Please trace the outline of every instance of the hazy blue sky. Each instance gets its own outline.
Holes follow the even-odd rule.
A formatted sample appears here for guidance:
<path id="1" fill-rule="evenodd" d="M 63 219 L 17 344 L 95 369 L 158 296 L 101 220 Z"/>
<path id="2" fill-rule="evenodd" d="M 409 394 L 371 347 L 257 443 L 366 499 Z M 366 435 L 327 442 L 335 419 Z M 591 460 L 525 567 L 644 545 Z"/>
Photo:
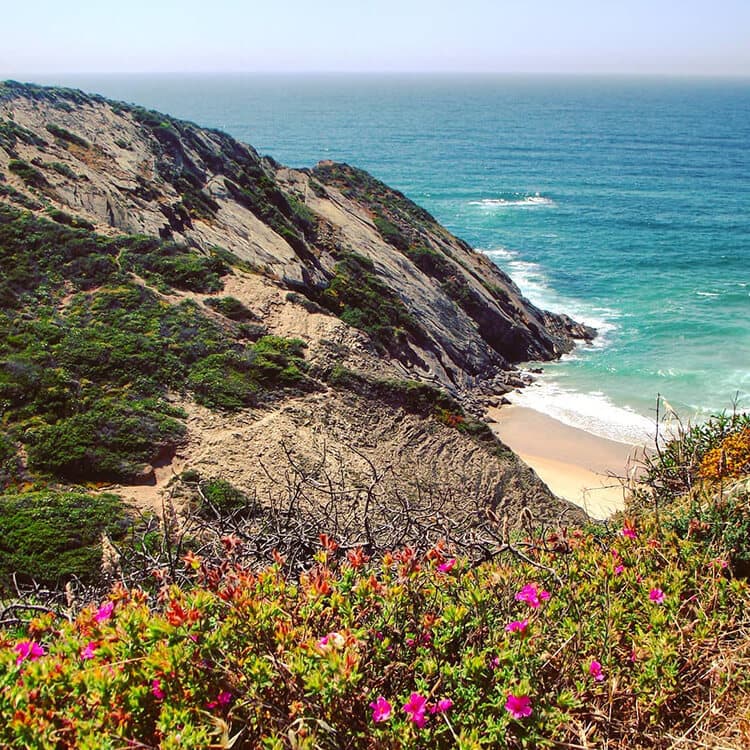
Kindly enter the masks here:
<path id="1" fill-rule="evenodd" d="M 122 0 L 116 4 L 102 0 L 11 0 L 2 8 L 3 33 L 0 45 L 0 78 L 52 72 L 209 71 L 448 71 L 750 74 L 750 0 L 477 0 L 148 0 Z"/>

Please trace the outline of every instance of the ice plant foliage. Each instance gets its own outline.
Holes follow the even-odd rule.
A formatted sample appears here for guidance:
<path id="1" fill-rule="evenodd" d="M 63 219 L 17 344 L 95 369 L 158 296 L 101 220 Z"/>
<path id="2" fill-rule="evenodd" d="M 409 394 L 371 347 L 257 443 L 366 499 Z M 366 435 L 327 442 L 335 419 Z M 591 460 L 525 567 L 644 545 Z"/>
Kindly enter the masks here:
<path id="1" fill-rule="evenodd" d="M 197 585 L 180 588 L 160 580 L 155 592 L 119 589 L 98 608 L 85 608 L 74 621 L 46 614 L 30 622 L 26 636 L 0 633 L 0 747 L 83 748 L 143 746 L 185 750 L 223 746 L 236 735 L 243 746 L 271 749 L 329 747 L 342 738 L 352 750 L 388 748 L 450 750 L 459 738 L 467 750 L 501 746 L 512 750 L 581 744 L 578 728 L 585 725 L 590 747 L 648 747 L 653 734 L 683 736 L 709 703 L 722 712 L 750 696 L 748 670 L 728 670 L 717 680 L 715 669 L 726 653 L 750 653 L 750 638 L 744 627 L 726 628 L 726 622 L 745 623 L 750 599 L 748 584 L 714 562 L 727 557 L 729 550 L 664 533 L 659 548 L 646 542 L 660 532 L 640 521 L 636 539 L 599 528 L 572 533 L 564 555 L 541 543 L 526 562 L 509 557 L 475 566 L 459 558 L 449 571 L 437 570 L 446 560 L 443 548 L 421 556 L 414 549 L 355 563 L 328 538 L 315 566 L 297 578 L 284 576 L 279 563 L 254 572 L 229 564 L 210 570 L 205 558 L 196 571 L 189 560 L 182 563 Z M 643 602 L 667 603 L 665 592 L 681 605 L 672 612 Z M 618 721 L 608 722 L 612 705 L 617 706 Z M 627 575 L 612 576 L 616 565 L 623 565 Z M 679 687 L 689 680 L 688 695 Z"/>

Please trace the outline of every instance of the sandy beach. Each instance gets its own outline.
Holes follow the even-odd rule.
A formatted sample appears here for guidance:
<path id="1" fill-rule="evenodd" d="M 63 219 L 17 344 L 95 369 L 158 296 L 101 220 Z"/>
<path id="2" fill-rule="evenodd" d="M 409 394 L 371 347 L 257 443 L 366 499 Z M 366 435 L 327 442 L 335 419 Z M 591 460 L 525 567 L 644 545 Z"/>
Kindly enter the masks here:
<path id="1" fill-rule="evenodd" d="M 540 412 L 514 405 L 507 405 L 499 408 L 489 408 L 488 415 L 495 421 L 489 425 L 497 436 L 512 449 L 530 466 L 555 494 L 579 505 L 593 518 L 604 519 L 624 506 L 623 479 L 635 472 L 638 457 L 643 455 L 643 448 L 602 438 L 558 421 Z"/>

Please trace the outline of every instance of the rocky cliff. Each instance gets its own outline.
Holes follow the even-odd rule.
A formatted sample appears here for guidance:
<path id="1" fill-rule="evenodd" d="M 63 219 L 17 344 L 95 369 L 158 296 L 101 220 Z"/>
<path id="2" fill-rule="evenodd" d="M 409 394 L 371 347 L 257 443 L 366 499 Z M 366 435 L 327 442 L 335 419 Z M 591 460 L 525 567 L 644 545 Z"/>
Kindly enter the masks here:
<path id="1" fill-rule="evenodd" d="M 76 91 L 9 83 L 0 85 L 0 200 L 3 206 L 3 342 L 0 399 L 4 401 L 9 482 L 39 476 L 60 480 L 112 479 L 125 484 L 124 497 L 153 504 L 169 478 L 186 469 L 208 476 L 220 476 L 245 489 L 271 496 L 290 466 L 319 461 L 318 472 L 344 472 L 356 484 L 369 472 L 382 478 L 394 498 L 416 492 L 420 481 L 441 489 L 451 514 L 488 507 L 513 513 L 530 505 L 547 518 L 566 508 L 477 421 L 476 391 L 502 393 L 515 363 L 555 358 L 595 332 L 563 316 L 536 309 L 501 270 L 437 223 L 433 217 L 402 194 L 352 166 L 322 162 L 312 169 L 288 169 L 224 134 L 154 112 Z M 150 405 L 137 412 L 175 421 L 177 428 L 153 433 L 134 457 L 96 458 L 119 431 L 91 414 L 106 399 Z M 62 373 L 55 385 L 63 402 L 42 414 L 33 412 L 50 372 Z M 66 438 L 71 455 L 53 460 L 38 446 Z M 83 446 L 70 437 L 73 421 L 86 419 L 92 445 Z M 135 336 L 116 348 L 103 336 L 83 346 L 80 340 L 108 327 L 113 336 Z M 163 316 L 191 316 L 176 334 Z M 144 366 L 141 361 L 151 346 L 164 353 Z M 66 348 L 48 330 L 69 331 Z M 192 336 L 204 343 L 199 353 L 185 343 Z M 35 335 L 44 354 L 29 343 Z"/>

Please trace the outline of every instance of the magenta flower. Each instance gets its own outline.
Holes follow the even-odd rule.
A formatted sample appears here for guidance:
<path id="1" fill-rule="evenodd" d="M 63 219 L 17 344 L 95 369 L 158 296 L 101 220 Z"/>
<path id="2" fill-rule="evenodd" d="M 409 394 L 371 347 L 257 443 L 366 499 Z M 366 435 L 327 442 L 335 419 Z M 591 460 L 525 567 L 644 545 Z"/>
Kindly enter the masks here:
<path id="1" fill-rule="evenodd" d="M 532 712 L 531 701 L 528 696 L 516 696 L 509 693 L 507 699 L 505 706 L 505 710 L 509 712 L 513 718 L 518 719 L 530 716 Z"/>
<path id="2" fill-rule="evenodd" d="M 629 539 L 637 539 L 637 533 L 635 529 L 629 526 L 624 526 L 621 532 L 622 536 L 623 536 Z"/>
<path id="3" fill-rule="evenodd" d="M 456 562 L 456 558 L 450 558 L 438 566 L 437 569 L 441 572 L 446 573 L 450 571 L 454 566 Z"/>
<path id="4" fill-rule="evenodd" d="M 165 698 L 165 694 L 162 688 L 161 682 L 158 678 L 154 678 L 151 683 L 151 691 L 157 700 L 162 700 Z"/>
<path id="5" fill-rule="evenodd" d="M 408 702 L 403 706 L 403 710 L 409 715 L 410 720 L 416 724 L 420 729 L 424 727 L 426 720 L 425 714 L 426 712 L 426 698 L 415 692 L 412 692 Z"/>
<path id="6" fill-rule="evenodd" d="M 491 668 L 494 669 L 498 668 L 500 665 L 500 658 L 497 656 L 495 656 L 491 659 L 490 664 Z"/>
<path id="7" fill-rule="evenodd" d="M 387 721 L 391 715 L 392 707 L 388 700 L 381 695 L 375 701 L 370 703 L 369 705 L 372 710 L 372 715 L 373 721 L 377 723 L 380 722 Z"/>
<path id="8" fill-rule="evenodd" d="M 453 701 L 448 698 L 442 699 L 435 705 L 430 708 L 430 713 L 433 714 L 446 713 L 453 705 Z"/>
<path id="9" fill-rule="evenodd" d="M 82 651 L 80 655 L 82 660 L 87 660 L 92 658 L 95 656 L 96 646 L 96 642 L 90 641 Z"/>
<path id="10" fill-rule="evenodd" d="M 602 665 L 596 660 L 592 660 L 589 666 L 589 674 L 597 681 L 602 681 L 606 678 L 602 670 Z"/>
<path id="11" fill-rule="evenodd" d="M 550 596 L 549 592 L 542 590 L 540 592 L 534 584 L 526 584 L 515 596 L 515 601 L 523 601 L 533 608 L 538 608 L 542 600 L 548 600 Z"/>
<path id="12" fill-rule="evenodd" d="M 509 633 L 517 632 L 522 635 L 524 634 L 528 625 L 528 619 L 524 619 L 520 621 L 513 621 L 507 624 L 505 628 L 506 632 L 511 632 Z"/>
<path id="13" fill-rule="evenodd" d="M 16 665 L 20 665 L 25 660 L 34 661 L 45 655 L 45 651 L 43 647 L 34 641 L 22 641 L 17 644 L 14 649 L 18 655 L 16 659 Z"/>
<path id="14" fill-rule="evenodd" d="M 227 691 L 220 692 L 215 700 L 211 701 L 207 704 L 207 708 L 212 709 L 220 707 L 224 707 L 230 704 L 233 697 L 231 693 Z"/>
<path id="15" fill-rule="evenodd" d="M 98 623 L 101 623 L 109 619 L 111 616 L 115 606 L 113 601 L 108 601 L 100 607 L 94 616 L 94 620 Z"/>
<path id="16" fill-rule="evenodd" d="M 622 564 L 618 564 L 614 569 L 614 573 L 617 575 L 621 575 L 624 571 L 624 567 Z"/>
<path id="17" fill-rule="evenodd" d="M 649 595 L 649 599 L 653 602 L 657 604 L 663 604 L 665 600 L 665 595 L 663 591 L 659 588 L 655 588 L 650 590 Z"/>

